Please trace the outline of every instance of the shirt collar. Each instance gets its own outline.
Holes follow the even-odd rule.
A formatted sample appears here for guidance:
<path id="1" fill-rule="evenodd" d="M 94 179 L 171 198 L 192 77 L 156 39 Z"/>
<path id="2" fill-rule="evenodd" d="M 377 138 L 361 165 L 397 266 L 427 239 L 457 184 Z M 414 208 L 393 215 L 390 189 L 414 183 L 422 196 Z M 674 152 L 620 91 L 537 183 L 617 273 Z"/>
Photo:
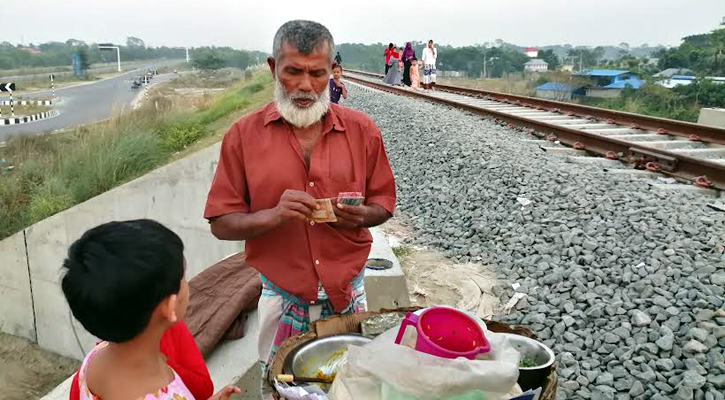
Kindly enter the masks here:
<path id="1" fill-rule="evenodd" d="M 323 125 L 323 133 L 327 133 L 333 130 L 342 132 L 347 130 L 342 120 L 339 116 L 339 110 L 336 110 L 339 106 L 335 104 L 331 103 L 327 112 L 324 116 Z M 274 102 L 271 102 L 267 108 L 264 118 L 264 125 L 266 126 L 272 122 L 282 120 L 282 118 Z"/>

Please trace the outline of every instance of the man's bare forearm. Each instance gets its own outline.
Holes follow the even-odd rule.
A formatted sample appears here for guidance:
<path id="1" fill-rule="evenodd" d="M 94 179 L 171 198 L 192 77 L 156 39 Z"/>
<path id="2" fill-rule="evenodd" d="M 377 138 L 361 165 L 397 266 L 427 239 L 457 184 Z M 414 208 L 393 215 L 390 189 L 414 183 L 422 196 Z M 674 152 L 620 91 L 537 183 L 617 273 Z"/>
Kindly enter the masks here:
<path id="1" fill-rule="evenodd" d="M 368 207 L 367 214 L 365 217 L 364 227 L 372 227 L 380 225 L 387 221 L 392 216 L 386 209 L 381 206 L 377 204 L 371 204 L 366 207 Z"/>
<path id="2" fill-rule="evenodd" d="M 215 237 L 222 240 L 245 240 L 253 238 L 273 229 L 279 226 L 281 223 L 277 217 L 274 209 L 267 209 L 252 213 L 234 213 L 228 214 L 214 218 L 211 222 L 211 230 Z"/>

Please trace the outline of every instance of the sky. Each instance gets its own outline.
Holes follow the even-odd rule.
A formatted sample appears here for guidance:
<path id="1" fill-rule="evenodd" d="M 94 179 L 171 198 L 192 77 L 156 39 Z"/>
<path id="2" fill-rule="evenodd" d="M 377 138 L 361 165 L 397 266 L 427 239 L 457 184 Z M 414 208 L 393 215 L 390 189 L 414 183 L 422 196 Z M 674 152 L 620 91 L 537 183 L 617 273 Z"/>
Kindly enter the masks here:
<path id="1" fill-rule="evenodd" d="M 617 45 L 624 41 L 633 47 L 646 43 L 652 45 L 677 45 L 683 36 L 715 30 L 725 15 L 725 0 L 443 0 L 397 0 L 391 1 L 369 0 L 348 1 L 237 0 L 0 0 L 0 41 L 35 43 L 66 40 L 72 38 L 93 42 L 111 42 L 124 44 L 127 36 L 141 37 L 150 46 L 185 46 L 192 47 L 214 45 L 269 52 L 275 30 L 289 19 L 311 19 L 322 23 L 330 29 L 336 42 L 381 43 L 434 39 L 438 43 L 458 46 L 479 44 L 499 39 L 522 46 L 540 46 L 558 44 L 587 45 Z"/>

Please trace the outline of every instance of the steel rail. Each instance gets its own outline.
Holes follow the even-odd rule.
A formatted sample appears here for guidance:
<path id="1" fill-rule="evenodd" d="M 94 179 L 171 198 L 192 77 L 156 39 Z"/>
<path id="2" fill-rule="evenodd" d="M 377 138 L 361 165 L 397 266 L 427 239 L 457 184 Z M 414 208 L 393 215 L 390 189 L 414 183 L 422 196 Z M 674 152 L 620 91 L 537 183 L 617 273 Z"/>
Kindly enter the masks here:
<path id="1" fill-rule="evenodd" d="M 381 90 L 413 98 L 421 98 L 479 114 L 491 116 L 501 121 L 505 121 L 513 127 L 517 126 L 527 129 L 528 133 L 590 152 L 596 153 L 611 159 L 616 159 L 632 163 L 639 168 L 649 168 L 670 175 L 693 181 L 702 186 L 725 189 L 725 165 L 711 161 L 647 146 L 641 142 L 634 142 L 613 138 L 517 115 L 484 108 L 434 96 L 421 92 L 416 92 L 348 75 L 344 75 L 344 79 Z M 381 75 L 348 70 L 348 72 L 379 78 Z M 678 125 L 679 121 L 664 120 Z M 523 96 L 515 96 L 529 100 L 533 98 Z M 725 138 L 725 130 L 712 129 L 721 131 Z M 568 103 L 552 102 L 558 104 L 570 105 Z M 634 114 L 638 117 L 651 118 Z M 494 92 L 485 92 L 500 95 Z"/>
<path id="2" fill-rule="evenodd" d="M 529 107 L 545 111 L 556 112 L 589 119 L 598 119 L 613 124 L 621 125 L 636 129 L 650 130 L 658 133 L 684 137 L 693 140 L 698 140 L 710 143 L 725 144 L 725 129 L 707 126 L 693 123 L 612 110 L 571 103 L 503 93 L 457 86 L 436 84 L 436 88 L 442 90 L 460 94 L 464 94 L 479 97 L 487 97 L 493 100 L 525 107 Z M 363 71 L 347 70 L 348 72 L 382 79 L 382 75 Z"/>

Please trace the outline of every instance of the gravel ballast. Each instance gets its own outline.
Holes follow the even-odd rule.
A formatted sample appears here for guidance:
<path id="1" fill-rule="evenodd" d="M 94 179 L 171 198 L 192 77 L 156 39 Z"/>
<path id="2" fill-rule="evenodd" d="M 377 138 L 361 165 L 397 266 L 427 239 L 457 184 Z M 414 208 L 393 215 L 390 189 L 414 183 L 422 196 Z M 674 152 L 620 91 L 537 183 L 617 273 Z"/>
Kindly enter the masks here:
<path id="1" fill-rule="evenodd" d="M 725 385 L 725 214 L 707 206 L 714 199 L 690 194 L 652 189 L 646 180 L 605 173 L 601 166 L 574 164 L 522 140 L 534 138 L 496 124 L 486 118 L 441 105 L 348 86 L 351 94 L 344 106 L 367 112 L 381 129 L 398 185 L 398 211 L 410 218 L 413 230 L 412 242 L 437 248 L 455 261 L 488 263 L 507 286 L 494 289 L 505 303 L 515 292 L 509 284 L 519 282 L 517 291 L 528 294 L 503 321 L 530 326 L 557 355 L 559 378 L 558 398 L 611 399 L 724 399 Z"/>

